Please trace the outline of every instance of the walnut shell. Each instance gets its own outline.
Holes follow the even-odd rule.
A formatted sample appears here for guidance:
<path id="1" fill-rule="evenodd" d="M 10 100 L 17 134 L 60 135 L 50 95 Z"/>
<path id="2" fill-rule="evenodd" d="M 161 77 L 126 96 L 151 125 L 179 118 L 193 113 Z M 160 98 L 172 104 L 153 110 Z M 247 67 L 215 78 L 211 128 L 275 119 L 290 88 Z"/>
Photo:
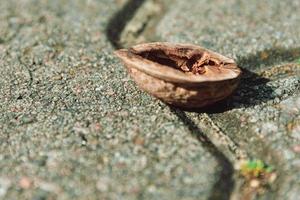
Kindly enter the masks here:
<path id="1" fill-rule="evenodd" d="M 201 47 L 189 44 L 175 44 L 163 42 L 156 42 L 137 45 L 130 48 L 117 50 L 115 53 L 124 63 L 129 73 L 141 89 L 169 104 L 186 108 L 198 108 L 212 104 L 225 98 L 231 94 L 235 90 L 238 85 L 241 72 L 233 60 L 224 56 Z"/>

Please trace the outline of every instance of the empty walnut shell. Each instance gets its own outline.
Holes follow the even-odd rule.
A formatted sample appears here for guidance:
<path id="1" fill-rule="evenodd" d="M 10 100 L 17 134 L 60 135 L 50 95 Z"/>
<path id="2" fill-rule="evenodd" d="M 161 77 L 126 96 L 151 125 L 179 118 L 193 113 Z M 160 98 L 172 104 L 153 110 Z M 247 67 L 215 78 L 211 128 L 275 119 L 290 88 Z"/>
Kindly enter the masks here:
<path id="1" fill-rule="evenodd" d="M 219 54 L 198 46 L 187 44 L 176 44 L 160 42 L 136 45 L 128 49 L 117 50 L 115 53 L 124 63 L 130 74 L 140 88 L 152 95 L 169 104 L 181 107 L 190 108 L 197 108 L 212 104 L 225 98 L 231 94 L 237 86 L 241 72 L 233 60 Z"/>

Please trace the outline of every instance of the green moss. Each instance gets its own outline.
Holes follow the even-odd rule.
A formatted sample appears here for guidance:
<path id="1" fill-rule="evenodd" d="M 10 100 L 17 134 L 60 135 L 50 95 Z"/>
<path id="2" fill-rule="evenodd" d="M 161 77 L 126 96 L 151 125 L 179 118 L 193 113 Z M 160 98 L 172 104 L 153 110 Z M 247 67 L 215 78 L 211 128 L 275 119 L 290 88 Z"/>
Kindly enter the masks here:
<path id="1" fill-rule="evenodd" d="M 274 168 L 271 166 L 266 165 L 262 160 L 256 159 L 252 159 L 254 160 L 248 160 L 242 163 L 241 166 L 241 174 L 247 177 L 258 177 L 262 175 L 270 173 L 274 171 Z"/>

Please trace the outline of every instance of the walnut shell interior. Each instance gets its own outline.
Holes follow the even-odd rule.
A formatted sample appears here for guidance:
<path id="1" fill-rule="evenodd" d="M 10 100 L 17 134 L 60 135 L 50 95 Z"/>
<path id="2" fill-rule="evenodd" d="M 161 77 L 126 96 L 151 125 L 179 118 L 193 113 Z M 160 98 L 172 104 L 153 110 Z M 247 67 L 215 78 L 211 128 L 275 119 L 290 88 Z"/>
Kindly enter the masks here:
<path id="1" fill-rule="evenodd" d="M 224 99 L 232 93 L 238 84 L 241 71 L 233 60 L 217 53 L 198 46 L 187 44 L 177 44 L 157 42 L 137 45 L 127 49 L 122 49 L 115 52 L 118 57 L 125 63 L 126 68 L 139 87 L 145 91 L 167 103 L 182 107 L 192 108 L 193 107 L 202 107 Z"/>
<path id="2" fill-rule="evenodd" d="M 134 52 L 138 55 L 153 62 L 163 65 L 171 67 L 178 69 L 186 73 L 192 73 L 196 75 L 202 74 L 206 72 L 206 68 L 211 68 L 211 70 L 220 70 L 219 68 L 224 64 L 220 60 L 210 57 L 208 53 L 199 51 L 189 52 L 188 49 L 180 49 L 165 51 L 161 49 L 152 49 L 144 51 L 138 52 Z"/>

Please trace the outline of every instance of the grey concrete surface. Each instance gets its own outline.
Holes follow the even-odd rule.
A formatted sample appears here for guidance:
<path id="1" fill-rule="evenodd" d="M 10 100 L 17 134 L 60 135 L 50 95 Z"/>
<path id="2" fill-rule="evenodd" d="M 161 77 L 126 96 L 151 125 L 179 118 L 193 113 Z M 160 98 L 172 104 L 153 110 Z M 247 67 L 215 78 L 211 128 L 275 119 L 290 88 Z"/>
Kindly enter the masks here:
<path id="1" fill-rule="evenodd" d="M 253 1 L 249 2 L 232 0 L 228 1 L 201 1 L 193 0 L 188 3 L 181 1 L 177 1 L 171 5 L 169 11 L 160 22 L 156 29 L 157 33 L 164 40 L 175 42 L 185 42 L 196 43 L 234 58 L 245 71 L 239 88 L 235 94 L 221 105 L 208 111 L 211 118 L 234 142 L 247 151 L 250 156 L 260 158 L 276 165 L 278 170 L 280 184 L 274 197 L 264 197 L 268 199 L 297 199 L 300 195 L 300 166 L 299 143 L 300 89 L 300 67 L 296 60 L 300 57 L 300 1 L 280 1 L 276 0 L 268 1 Z M 199 120 L 195 116 L 194 121 Z"/>
<path id="2" fill-rule="evenodd" d="M 70 1 L 64 0 L 41 1 L 29 0 L 2 0 L 0 4 L 0 177 L 0 199 L 230 199 L 236 184 L 234 175 L 235 155 L 218 144 L 218 137 L 211 139 L 216 127 L 236 145 L 250 157 L 259 158 L 275 166 L 278 177 L 275 184 L 264 194 L 254 199 L 296 199 L 299 195 L 299 161 L 300 145 L 299 138 L 300 94 L 299 65 L 296 61 L 300 56 L 300 1 L 281 1 L 277 0 L 245 2 L 235 0 L 223 1 L 192 0 L 187 3 L 182 1 L 143 1 L 107 0 Z M 241 85 L 232 97 L 206 110 L 187 112 L 170 107 L 139 90 L 127 74 L 122 65 L 113 55 L 114 47 L 122 44 L 151 40 L 147 37 L 159 38 L 164 41 L 196 43 L 234 58 L 244 70 Z M 122 34 L 124 30 L 133 31 L 132 35 Z M 136 8 L 138 15 L 143 17 L 135 17 Z M 205 119 L 214 124 L 204 123 Z M 146 24 L 150 20 L 150 29 Z M 226 141 L 224 146 L 230 146 Z M 159 5 L 167 7 L 162 9 Z"/>
<path id="3" fill-rule="evenodd" d="M 125 1 L 49 1 L 20 0 L 10 1 L 3 0 L 0 4 L 0 128 L 0 199 L 7 199 L 207 199 L 211 194 L 210 192 L 218 182 L 218 178 L 223 169 L 222 160 L 214 156 L 215 152 L 207 145 L 203 145 L 191 132 L 177 116 L 172 113 L 169 107 L 138 90 L 135 85 L 129 78 L 120 62 L 113 55 L 113 48 L 106 35 L 106 28 L 113 15 L 124 5 Z"/>

